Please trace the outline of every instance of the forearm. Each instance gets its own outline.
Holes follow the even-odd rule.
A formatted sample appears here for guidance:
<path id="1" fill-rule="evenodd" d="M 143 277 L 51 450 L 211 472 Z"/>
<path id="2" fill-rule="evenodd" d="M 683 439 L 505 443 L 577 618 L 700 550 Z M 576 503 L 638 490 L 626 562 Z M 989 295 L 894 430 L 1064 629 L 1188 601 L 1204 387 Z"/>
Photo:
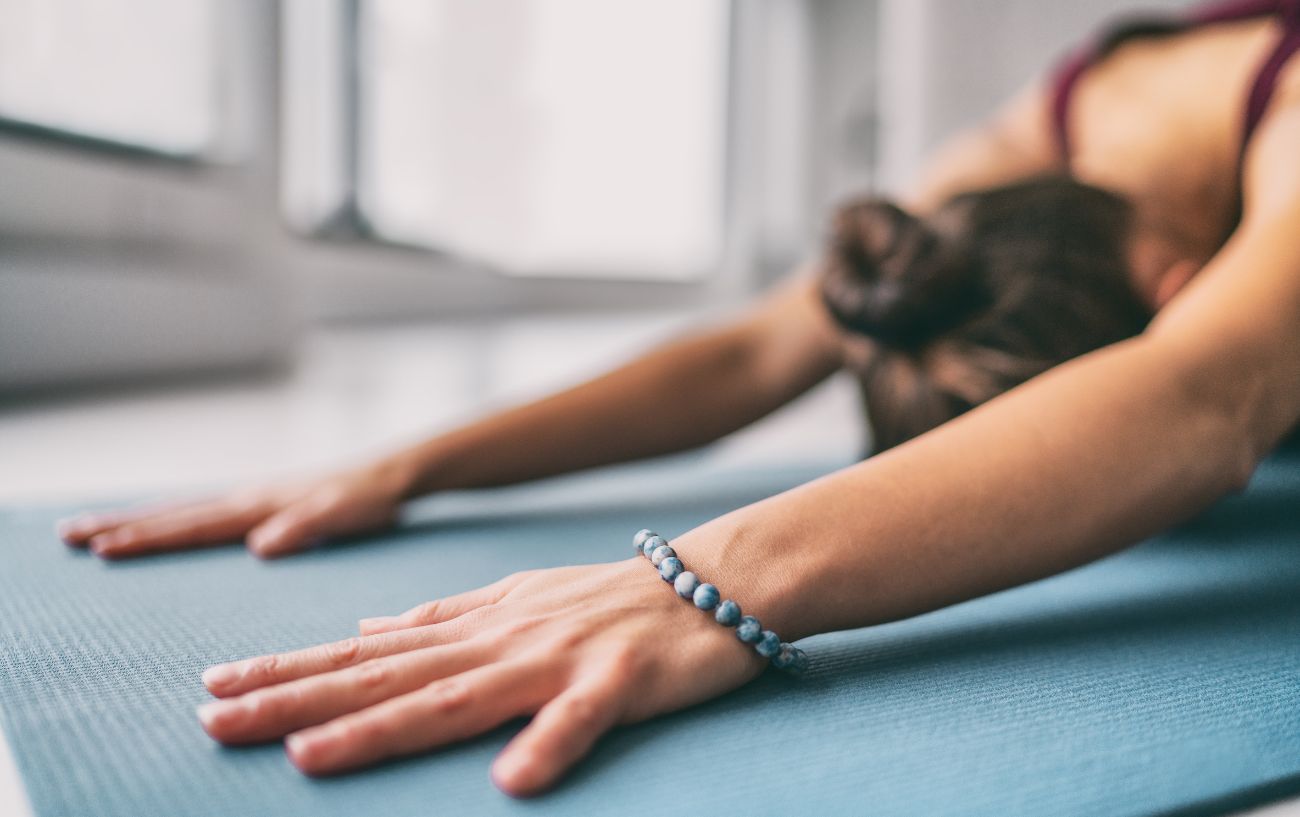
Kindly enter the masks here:
<path id="1" fill-rule="evenodd" d="M 683 537 L 684 559 L 718 576 L 717 583 L 770 622 L 785 637 L 893 621 L 1049 575 L 1100 557 L 1187 518 L 1223 494 L 1244 484 L 1254 460 L 1239 419 L 1217 399 L 1190 393 L 1187 371 L 1169 364 L 1165 350 L 1146 339 L 1135 339 L 1069 363 L 974 411 L 888 453 L 744 509 Z"/>
<path id="2" fill-rule="evenodd" d="M 801 293 L 806 287 L 789 297 L 780 294 L 742 319 L 670 342 L 610 373 L 548 397 L 500 412 L 417 445 L 389 458 L 394 469 L 404 474 L 410 496 L 437 490 L 478 488 L 514 483 L 597 466 L 675 452 L 703 445 L 758 419 L 810 388 L 836 368 L 838 362 L 828 354 L 826 341 L 800 328 L 811 305 Z"/>
<path id="3" fill-rule="evenodd" d="M 664 454 L 699 446 L 749 422 L 768 408 L 754 400 L 745 378 L 747 349 L 743 340 L 729 333 L 693 337 L 669 344 L 614 372 L 551 396 L 495 414 L 434 439 L 410 452 L 419 462 L 420 474 L 412 493 L 503 485 L 611 463 Z"/>
<path id="4" fill-rule="evenodd" d="M 1255 466 L 1300 420 L 1300 249 L 1294 238 L 1300 215 L 1294 148 L 1300 117 L 1256 144 L 1258 166 L 1252 176 L 1250 207 L 1233 237 L 1188 288 L 1167 305 L 1142 335 L 1073 360 L 888 453 L 730 515 L 683 538 L 684 555 L 719 579 L 790 637 L 899 619 L 1066 570 L 1120 549 L 1187 519 L 1226 493 L 1244 487 Z"/>

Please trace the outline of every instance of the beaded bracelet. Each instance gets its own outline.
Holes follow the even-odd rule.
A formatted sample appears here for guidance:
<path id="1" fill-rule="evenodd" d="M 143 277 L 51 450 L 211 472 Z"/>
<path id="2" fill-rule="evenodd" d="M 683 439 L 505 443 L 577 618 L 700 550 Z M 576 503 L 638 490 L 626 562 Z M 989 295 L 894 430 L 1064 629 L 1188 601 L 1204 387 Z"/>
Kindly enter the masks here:
<path id="1" fill-rule="evenodd" d="M 735 628 L 737 637 L 743 643 L 753 645 L 756 652 L 778 669 L 794 674 L 801 674 L 808 668 L 809 660 L 805 652 L 789 643 L 781 642 L 776 633 L 763 629 L 757 617 L 742 614 L 740 606 L 730 599 L 722 600 L 718 589 L 710 583 L 702 583 L 693 572 L 687 571 L 675 551 L 662 536 L 643 528 L 632 538 L 636 552 L 651 561 L 664 581 L 673 584 L 676 593 L 684 599 L 692 601 L 697 608 L 705 612 L 713 611 L 715 620 L 721 625 Z"/>

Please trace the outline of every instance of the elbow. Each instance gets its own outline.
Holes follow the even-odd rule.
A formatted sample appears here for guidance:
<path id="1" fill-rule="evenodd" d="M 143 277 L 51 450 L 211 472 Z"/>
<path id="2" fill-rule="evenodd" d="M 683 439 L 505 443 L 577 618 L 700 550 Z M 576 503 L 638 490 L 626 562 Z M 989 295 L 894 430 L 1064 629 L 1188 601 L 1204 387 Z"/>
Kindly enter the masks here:
<path id="1" fill-rule="evenodd" d="M 1245 351 L 1221 347 L 1202 354 L 1192 347 L 1171 348 L 1164 338 L 1147 336 L 1146 341 L 1158 356 L 1159 365 L 1172 377 L 1172 398 L 1182 407 L 1186 427 L 1192 431 L 1190 443 L 1196 447 L 1206 469 L 1206 480 L 1222 495 L 1244 491 L 1259 465 L 1277 442 L 1269 416 L 1276 401 L 1267 376 L 1268 368 L 1245 358 Z"/>
<path id="2" fill-rule="evenodd" d="M 1225 495 L 1242 493 L 1246 490 L 1263 458 L 1251 445 L 1239 445 L 1226 451 L 1222 463 L 1224 481 L 1221 494 Z"/>
<path id="3" fill-rule="evenodd" d="M 1247 413 L 1240 404 L 1235 405 L 1230 400 L 1222 403 L 1215 401 L 1198 401 L 1191 409 L 1197 415 L 1191 424 L 1197 429 L 1198 449 L 1197 456 L 1201 457 L 1208 472 L 1206 478 L 1214 494 L 1218 496 L 1240 493 L 1247 488 L 1264 455 L 1249 429 L 1251 425 L 1245 417 Z"/>

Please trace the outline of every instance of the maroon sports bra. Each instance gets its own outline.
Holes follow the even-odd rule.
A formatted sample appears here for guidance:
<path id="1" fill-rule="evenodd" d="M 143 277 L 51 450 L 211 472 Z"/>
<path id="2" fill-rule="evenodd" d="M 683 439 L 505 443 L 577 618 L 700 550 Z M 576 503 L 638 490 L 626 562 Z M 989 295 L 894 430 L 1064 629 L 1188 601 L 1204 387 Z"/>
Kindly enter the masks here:
<path id="1" fill-rule="evenodd" d="M 1238 160 L 1239 165 L 1249 141 L 1264 115 L 1286 61 L 1300 49 L 1300 0 L 1217 0 L 1194 8 L 1184 14 L 1171 17 L 1143 17 L 1124 20 L 1105 30 L 1103 34 L 1068 56 L 1053 73 L 1051 85 L 1052 117 L 1055 139 L 1063 161 L 1068 165 L 1072 153 L 1068 123 L 1070 99 L 1077 82 L 1087 68 L 1099 61 L 1121 44 L 1135 37 L 1167 36 L 1207 25 L 1265 17 L 1276 17 L 1283 31 L 1280 38 L 1257 72 L 1244 107 Z"/>

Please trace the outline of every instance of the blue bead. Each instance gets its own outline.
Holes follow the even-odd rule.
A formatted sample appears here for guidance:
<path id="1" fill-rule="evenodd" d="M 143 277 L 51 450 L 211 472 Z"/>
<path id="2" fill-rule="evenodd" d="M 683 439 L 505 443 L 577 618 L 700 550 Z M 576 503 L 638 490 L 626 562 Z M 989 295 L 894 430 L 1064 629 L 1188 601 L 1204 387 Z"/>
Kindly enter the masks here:
<path id="1" fill-rule="evenodd" d="M 645 540 L 642 546 L 642 553 L 648 560 L 652 555 L 654 550 L 667 544 L 666 540 L 656 534 L 649 537 Z"/>
<path id="2" fill-rule="evenodd" d="M 693 601 L 696 607 L 704 611 L 708 611 L 713 609 L 718 606 L 720 596 L 719 592 L 715 586 L 709 583 L 702 583 L 696 589 L 693 595 Z"/>
<path id="3" fill-rule="evenodd" d="M 670 555 L 659 563 L 659 572 L 662 578 L 668 582 L 674 582 L 678 576 L 682 573 L 684 566 L 680 559 Z"/>
<path id="4" fill-rule="evenodd" d="M 698 577 L 693 572 L 685 571 L 678 575 L 674 581 L 674 588 L 678 595 L 684 598 L 689 599 L 693 597 L 695 591 L 699 585 Z"/>
<path id="5" fill-rule="evenodd" d="M 780 640 L 775 632 L 768 630 L 763 630 L 760 638 L 755 645 L 755 649 L 762 657 L 772 659 L 779 653 L 781 646 Z"/>
<path id="6" fill-rule="evenodd" d="M 658 535 L 648 529 L 642 529 L 636 533 L 633 539 L 634 550 L 639 554 L 643 554 L 643 546 L 648 538 Z"/>
<path id="7" fill-rule="evenodd" d="M 807 670 L 809 666 L 809 660 L 806 653 L 795 646 L 792 650 L 792 661 L 788 669 L 789 672 L 796 674 L 801 674 Z"/>
<path id="8" fill-rule="evenodd" d="M 739 605 L 733 601 L 728 599 L 721 602 L 717 607 L 715 615 L 715 620 L 720 624 L 726 626 L 734 626 L 741 620 L 741 609 Z"/>
<path id="9" fill-rule="evenodd" d="M 778 653 L 771 659 L 773 666 L 778 669 L 785 670 L 789 669 L 793 664 L 795 659 L 795 649 L 790 643 L 780 643 Z"/>
<path id="10" fill-rule="evenodd" d="M 665 559 L 677 556 L 675 550 L 670 546 L 665 544 L 656 548 L 651 555 L 651 561 L 657 568 Z"/>
<path id="11" fill-rule="evenodd" d="M 755 617 L 746 615 L 742 617 L 737 627 L 736 635 L 743 642 L 749 644 L 754 644 L 758 642 L 762 636 L 763 631 L 760 621 Z"/>

